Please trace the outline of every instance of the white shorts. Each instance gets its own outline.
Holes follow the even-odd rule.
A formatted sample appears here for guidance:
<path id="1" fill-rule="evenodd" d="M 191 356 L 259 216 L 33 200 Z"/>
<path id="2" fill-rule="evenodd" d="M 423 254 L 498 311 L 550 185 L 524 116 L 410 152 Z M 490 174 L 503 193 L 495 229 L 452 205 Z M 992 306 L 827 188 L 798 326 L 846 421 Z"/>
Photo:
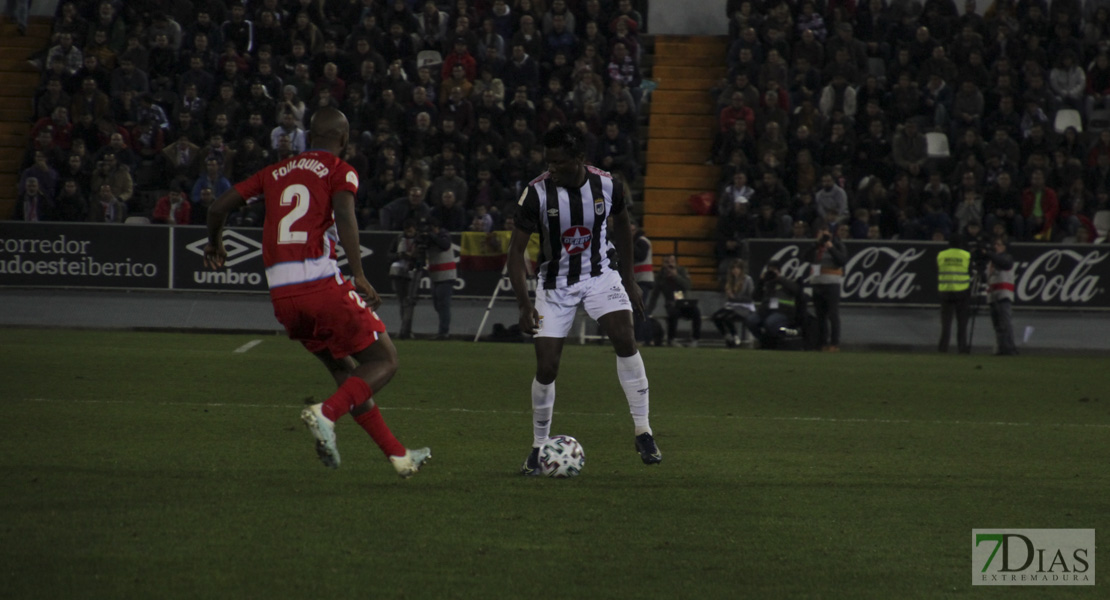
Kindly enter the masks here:
<path id="1" fill-rule="evenodd" d="M 566 288 L 554 289 L 537 289 L 535 307 L 539 315 L 535 337 L 566 338 L 572 326 L 578 305 L 582 304 L 590 317 L 596 321 L 602 316 L 613 312 L 632 309 L 631 303 L 622 283 L 619 273 L 611 271 L 601 276 L 588 278 Z"/>

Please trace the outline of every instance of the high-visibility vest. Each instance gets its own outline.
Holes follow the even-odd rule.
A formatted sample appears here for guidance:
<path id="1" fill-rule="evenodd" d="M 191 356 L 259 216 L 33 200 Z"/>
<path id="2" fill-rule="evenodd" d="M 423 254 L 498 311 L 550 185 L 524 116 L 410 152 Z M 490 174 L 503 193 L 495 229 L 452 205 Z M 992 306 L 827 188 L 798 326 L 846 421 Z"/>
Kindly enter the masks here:
<path id="1" fill-rule="evenodd" d="M 642 240 L 647 243 L 648 251 L 644 260 L 635 262 L 634 261 L 633 268 L 634 281 L 639 282 L 654 282 L 654 272 L 652 246 L 650 241 L 646 236 L 642 236 L 633 242 L 635 244 Z"/>
<path id="2" fill-rule="evenodd" d="M 969 271 L 971 256 L 969 252 L 956 248 L 949 248 L 939 253 L 937 258 L 938 270 L 938 291 L 943 292 L 959 292 L 968 290 L 970 286 L 970 276 Z"/>
<path id="3" fill-rule="evenodd" d="M 429 278 L 432 282 L 453 281 L 457 278 L 457 265 L 455 256 L 454 247 L 450 247 L 445 250 L 441 250 L 436 246 L 432 245 L 428 248 L 427 255 L 427 260 L 428 264 L 427 269 Z"/>

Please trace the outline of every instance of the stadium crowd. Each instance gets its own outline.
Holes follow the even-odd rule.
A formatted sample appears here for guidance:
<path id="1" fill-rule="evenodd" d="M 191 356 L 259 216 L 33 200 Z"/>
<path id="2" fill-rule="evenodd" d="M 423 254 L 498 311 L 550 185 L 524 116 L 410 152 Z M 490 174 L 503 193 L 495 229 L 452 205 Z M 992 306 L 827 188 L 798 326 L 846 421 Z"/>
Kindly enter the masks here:
<path id="1" fill-rule="evenodd" d="M 432 218 L 449 231 L 488 230 L 503 224 L 528 180 L 545 170 L 539 139 L 552 124 L 573 123 L 588 135 L 588 160 L 633 181 L 639 170 L 635 157 L 641 82 L 639 33 L 644 29 L 643 0 L 238 0 L 68 0 L 59 4 L 48 49 L 41 52 L 42 82 L 35 96 L 31 140 L 21 167 L 17 219 L 121 222 L 131 216 L 162 223 L 203 223 L 210 203 L 233 184 L 270 163 L 306 149 L 305 127 L 320 107 L 337 106 L 349 117 L 353 135 L 344 157 L 360 174 L 358 214 L 362 228 L 397 230 L 410 218 Z M 232 216 L 231 225 L 253 225 L 261 222 L 261 202 Z"/>
<path id="2" fill-rule="evenodd" d="M 967 239 L 986 241 L 1000 234 L 1017 241 L 1086 242 L 1105 241 L 1110 207 L 1110 0 L 1019 0 L 965 0 L 960 8 L 954 0 L 896 1 L 854 0 L 728 0 L 729 38 L 728 75 L 714 91 L 720 111 L 712 162 L 723 166 L 719 198 L 718 257 L 723 264 L 740 256 L 742 240 L 751 237 L 813 237 L 809 227 L 818 217 L 831 224 L 841 239 L 938 240 L 959 232 Z"/>

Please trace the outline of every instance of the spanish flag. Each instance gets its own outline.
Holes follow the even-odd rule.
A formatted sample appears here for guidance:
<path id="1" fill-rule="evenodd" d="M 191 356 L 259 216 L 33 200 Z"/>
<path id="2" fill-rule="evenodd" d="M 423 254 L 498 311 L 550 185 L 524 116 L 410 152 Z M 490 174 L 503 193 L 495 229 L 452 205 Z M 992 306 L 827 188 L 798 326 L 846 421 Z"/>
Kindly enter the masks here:
<path id="1" fill-rule="evenodd" d="M 460 254 L 458 265 L 459 270 L 480 271 L 502 270 L 506 262 L 511 231 L 494 231 L 489 233 L 473 232 L 465 232 L 461 233 Z M 527 257 L 534 267 L 539 253 L 539 235 L 534 233 L 529 241 L 526 253 Z"/>

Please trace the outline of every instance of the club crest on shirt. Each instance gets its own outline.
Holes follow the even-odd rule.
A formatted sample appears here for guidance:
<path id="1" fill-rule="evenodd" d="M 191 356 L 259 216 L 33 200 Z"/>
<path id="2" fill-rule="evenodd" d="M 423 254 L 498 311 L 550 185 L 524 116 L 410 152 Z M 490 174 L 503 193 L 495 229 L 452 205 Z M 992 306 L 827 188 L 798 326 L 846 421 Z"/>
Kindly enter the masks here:
<path id="1" fill-rule="evenodd" d="M 595 214 L 599 216 L 603 215 L 605 210 L 604 205 L 604 198 L 600 198 L 594 201 L 594 206 Z"/>
<path id="2" fill-rule="evenodd" d="M 592 234 L 588 228 L 580 226 L 567 228 L 562 234 L 562 242 L 565 250 L 569 255 L 579 254 L 589 249 L 592 239 Z"/>
<path id="3" fill-rule="evenodd" d="M 556 208 L 551 208 L 547 210 L 547 215 L 550 217 L 557 217 L 559 214 L 559 210 L 556 206 Z"/>

